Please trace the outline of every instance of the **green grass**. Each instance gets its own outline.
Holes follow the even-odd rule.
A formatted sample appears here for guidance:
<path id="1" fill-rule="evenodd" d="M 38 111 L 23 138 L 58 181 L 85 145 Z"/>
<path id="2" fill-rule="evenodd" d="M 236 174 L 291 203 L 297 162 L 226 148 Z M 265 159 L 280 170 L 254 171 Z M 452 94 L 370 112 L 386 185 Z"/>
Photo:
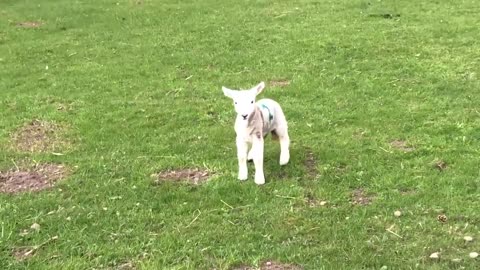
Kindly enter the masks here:
<path id="1" fill-rule="evenodd" d="M 50 191 L 13 196 L 0 193 L 0 269 L 103 269 L 133 262 L 138 269 L 226 269 L 241 264 L 254 266 L 268 259 L 301 265 L 306 269 L 414 269 L 479 268 L 479 261 L 468 258 L 468 252 L 480 251 L 480 90 L 479 32 L 480 10 L 477 1 L 407 1 L 397 0 L 199 1 L 145 0 L 93 1 L 1 0 L 0 5 L 0 169 L 11 169 L 15 160 L 28 159 L 43 162 L 61 162 L 73 168 L 73 174 Z M 262 96 L 276 99 L 283 107 L 290 125 L 292 163 L 283 169 L 278 164 L 279 146 L 269 139 L 266 144 L 265 167 L 267 185 L 257 188 L 252 179 L 253 165 L 247 183 L 236 180 L 237 171 L 233 125 L 234 113 L 231 101 L 221 93 L 221 85 L 233 88 L 250 88 L 263 80 L 268 84 Z M 64 138 L 74 145 L 59 156 L 48 153 L 23 153 L 10 150 L 10 134 L 34 118 L 59 123 L 69 128 Z M 201 186 L 168 183 L 153 186 L 150 175 L 164 169 L 203 166 L 215 172 L 215 177 Z M 54 236 L 59 239 L 40 248 L 34 256 L 20 263 L 11 256 L 12 248 L 39 244 Z M 376 197 L 370 206 L 351 206 L 349 194 L 359 187 Z M 305 163 L 308 147 L 315 153 L 318 176 L 309 179 Z M 406 154 L 390 146 L 391 140 L 405 140 L 416 149 Z M 328 203 L 325 207 L 310 207 L 301 200 L 309 194 Z M 19 233 L 35 222 L 41 225 L 41 231 L 23 236 Z M 43 21 L 40 28 L 22 28 L 15 25 L 24 21 Z M 287 87 L 272 87 L 268 82 L 283 79 L 291 81 Z M 442 173 L 432 165 L 441 159 L 449 166 Z M 370 15 L 387 13 L 401 15 L 390 19 Z M 445 224 L 436 220 L 441 212 L 449 218 Z M 429 260 L 430 253 L 441 252 L 440 260 Z M 466 234 L 476 239 L 468 245 L 462 240 Z M 399 209 L 404 214 L 398 219 L 392 214 Z M 57 110 L 59 104 L 67 106 L 68 110 Z M 455 258 L 463 259 L 458 264 L 450 261 Z"/>

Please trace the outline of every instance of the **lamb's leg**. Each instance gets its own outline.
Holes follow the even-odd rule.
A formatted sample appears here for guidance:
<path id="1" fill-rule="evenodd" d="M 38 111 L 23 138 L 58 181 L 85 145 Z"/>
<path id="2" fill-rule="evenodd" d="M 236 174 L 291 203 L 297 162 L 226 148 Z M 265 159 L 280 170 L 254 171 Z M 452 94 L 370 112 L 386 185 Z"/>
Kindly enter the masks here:
<path id="1" fill-rule="evenodd" d="M 288 133 L 288 129 L 286 125 L 276 128 L 276 132 L 279 137 L 280 146 L 281 150 L 280 157 L 280 162 L 279 160 L 280 165 L 285 165 L 289 162 L 290 156 L 289 149 L 290 141 Z"/>
<path id="2" fill-rule="evenodd" d="M 287 135 L 283 137 L 280 137 L 280 145 L 281 149 L 280 160 L 280 165 L 286 165 L 289 161 L 290 157 L 289 148 L 290 140 L 288 135 Z"/>
<path id="3" fill-rule="evenodd" d="M 253 153 L 253 159 L 255 167 L 255 176 L 254 180 L 257 185 L 262 185 L 265 183 L 265 179 L 264 175 L 263 166 L 264 146 L 264 142 L 262 137 L 261 136 L 257 136 L 257 137 L 253 142 L 252 149 Z"/>
<path id="4" fill-rule="evenodd" d="M 242 139 L 244 138 L 237 138 L 236 142 L 237 148 L 237 154 L 239 170 L 238 171 L 238 179 L 241 180 L 245 180 L 248 178 L 247 157 L 247 153 L 248 147 L 247 143 Z"/>

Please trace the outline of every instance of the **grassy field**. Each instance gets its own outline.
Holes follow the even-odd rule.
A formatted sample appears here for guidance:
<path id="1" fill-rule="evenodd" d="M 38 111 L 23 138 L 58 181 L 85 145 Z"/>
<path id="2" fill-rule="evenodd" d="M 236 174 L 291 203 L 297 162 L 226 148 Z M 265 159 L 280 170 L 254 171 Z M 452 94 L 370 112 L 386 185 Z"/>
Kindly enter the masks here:
<path id="1" fill-rule="evenodd" d="M 308 269 L 472 269 L 480 267 L 480 260 L 469 258 L 469 252 L 480 252 L 480 31 L 480 6 L 473 0 L 446 1 L 368 0 L 229 1 L 70 0 L 1 0 L 0 5 L 0 172 L 12 171 L 36 163 L 59 163 L 71 172 L 53 188 L 34 193 L 0 194 L 0 269 L 233 269 L 241 265 L 258 267 L 268 261 L 295 265 Z M 266 139 L 265 167 L 266 185 L 259 187 L 253 183 L 252 164 L 248 182 L 237 181 L 233 106 L 220 90 L 222 85 L 235 89 L 252 87 L 263 80 L 267 86 L 261 96 L 276 99 L 283 107 L 289 121 L 291 141 L 291 164 L 282 168 L 278 165 L 279 145 Z M 36 119 L 54 125 L 55 138 L 48 138 L 51 145 L 42 151 L 24 151 L 12 140 L 22 127 Z M 164 181 L 157 183 L 151 174 L 189 168 L 207 170 L 212 177 L 201 185 Z M 473 236 L 473 242 L 465 242 L 464 236 Z M 428 257 L 439 251 L 439 260 Z"/>

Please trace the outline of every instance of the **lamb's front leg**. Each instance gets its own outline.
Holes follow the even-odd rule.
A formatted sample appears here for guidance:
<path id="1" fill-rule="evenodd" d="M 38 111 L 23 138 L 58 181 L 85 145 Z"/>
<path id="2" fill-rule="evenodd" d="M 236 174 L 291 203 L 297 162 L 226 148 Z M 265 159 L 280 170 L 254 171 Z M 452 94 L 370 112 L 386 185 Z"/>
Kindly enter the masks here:
<path id="1" fill-rule="evenodd" d="M 239 137 L 237 137 L 236 141 L 237 149 L 238 167 L 239 165 L 238 174 L 238 179 L 241 180 L 245 180 L 248 178 L 247 157 L 248 146 L 246 142 L 243 138 Z"/>
<path id="2" fill-rule="evenodd" d="M 255 176 L 254 180 L 257 185 L 263 185 L 265 182 L 264 172 L 263 170 L 264 144 L 263 137 L 259 136 L 253 140 L 252 149 L 253 153 L 252 154 L 255 167 Z"/>

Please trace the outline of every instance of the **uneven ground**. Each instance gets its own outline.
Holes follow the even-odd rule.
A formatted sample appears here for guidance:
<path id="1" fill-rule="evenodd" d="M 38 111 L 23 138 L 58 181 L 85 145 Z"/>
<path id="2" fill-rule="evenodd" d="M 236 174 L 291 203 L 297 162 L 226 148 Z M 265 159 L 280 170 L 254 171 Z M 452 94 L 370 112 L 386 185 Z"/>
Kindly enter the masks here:
<path id="1" fill-rule="evenodd" d="M 472 269 L 480 267 L 480 260 L 469 258 L 469 252 L 480 252 L 480 48 L 480 6 L 475 0 L 403 1 L 332 0 L 266 1 L 157 1 L 139 0 L 99 1 L 41 0 L 33 1 L 1 0 L 0 11 L 0 181 L 14 183 L 13 175 L 25 176 L 31 167 L 62 166 L 70 173 L 55 174 L 44 190 L 0 193 L 0 269 L 283 269 Z M 251 179 L 242 183 L 236 180 L 236 160 L 233 125 L 234 113 L 231 101 L 222 95 L 221 86 L 244 89 L 264 80 L 268 86 L 262 96 L 280 101 L 290 122 L 292 161 L 287 167 L 278 167 L 279 145 L 267 139 L 265 161 L 266 185 L 258 188 Z M 46 180 L 50 174 L 41 175 L 28 178 Z M 464 236 L 471 236 L 474 241 L 466 242 Z M 439 259 L 429 258 L 437 251 Z"/>

